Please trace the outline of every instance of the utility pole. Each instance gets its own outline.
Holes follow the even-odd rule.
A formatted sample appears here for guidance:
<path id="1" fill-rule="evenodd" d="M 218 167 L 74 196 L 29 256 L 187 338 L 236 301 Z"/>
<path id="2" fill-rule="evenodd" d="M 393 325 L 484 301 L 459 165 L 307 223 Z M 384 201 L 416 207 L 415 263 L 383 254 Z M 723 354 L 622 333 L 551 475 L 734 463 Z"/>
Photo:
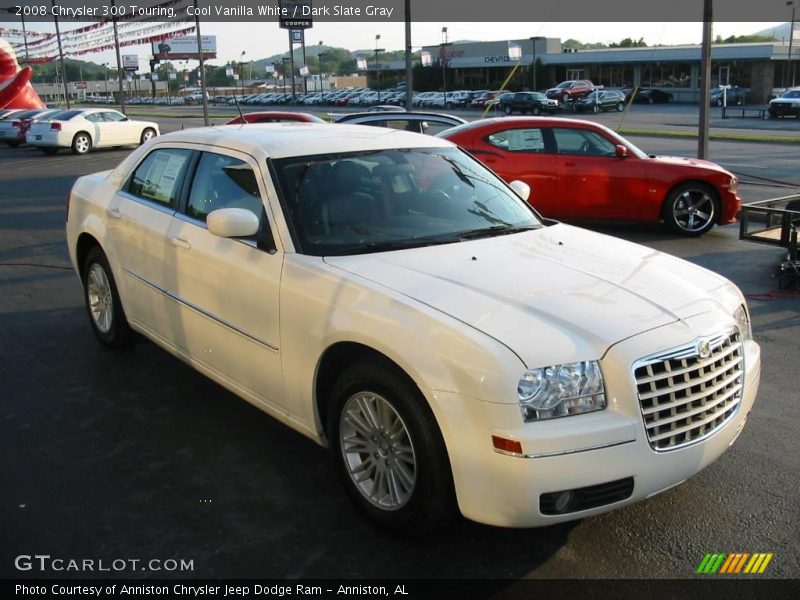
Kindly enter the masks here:
<path id="1" fill-rule="evenodd" d="M 66 68 L 63 51 L 58 20 L 55 9 L 55 0 L 50 0 L 53 8 L 53 15 L 57 38 L 62 75 L 63 86 L 65 95 L 65 101 L 67 109 L 71 108 L 68 90 L 68 85 Z"/>
<path id="2" fill-rule="evenodd" d="M 790 0 L 786 2 L 786 6 L 792 5 L 792 13 L 789 31 L 789 42 L 787 66 L 787 70 L 790 70 L 791 74 L 791 86 L 795 87 L 795 72 L 794 65 L 792 61 L 793 40 L 794 36 L 795 14 L 797 0 Z"/>
<path id="3" fill-rule="evenodd" d="M 197 4 L 197 0 L 194 0 L 197 47 L 199 60 L 200 76 L 200 81 L 202 101 L 204 122 L 204 126 L 209 126 L 209 114 L 206 82 L 205 65 L 202 47 L 199 17 L 199 12 Z"/>
<path id="4" fill-rule="evenodd" d="M 113 31 L 117 65 L 118 83 L 118 89 L 121 113 L 126 114 L 125 97 L 124 87 L 123 86 L 124 72 L 122 67 L 116 17 L 112 18 Z M 116 14 L 115 5 L 115 0 L 111 0 L 112 14 Z"/>
<path id="5" fill-rule="evenodd" d="M 711 48 L 713 13 L 712 0 L 703 0 L 703 33 L 700 77 L 701 81 L 700 98 L 700 108 L 698 132 L 698 144 L 697 157 L 705 160 L 708 156 L 709 114 L 711 68 Z"/>
<path id="6" fill-rule="evenodd" d="M 406 82 L 405 105 L 406 109 L 410 111 L 413 107 L 413 80 L 412 57 L 411 28 L 411 17 L 410 0 L 405 0 L 405 74 Z"/>

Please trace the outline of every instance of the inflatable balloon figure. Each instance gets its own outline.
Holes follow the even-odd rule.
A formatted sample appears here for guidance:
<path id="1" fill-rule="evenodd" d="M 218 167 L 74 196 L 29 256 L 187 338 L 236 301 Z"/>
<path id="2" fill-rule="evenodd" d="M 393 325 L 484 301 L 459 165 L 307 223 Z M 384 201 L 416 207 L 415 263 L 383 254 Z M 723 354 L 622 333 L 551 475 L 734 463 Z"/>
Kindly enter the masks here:
<path id="1" fill-rule="evenodd" d="M 32 70 L 29 66 L 21 70 L 13 50 L 8 41 L 0 38 L 0 109 L 33 109 L 46 107 L 30 83 L 32 75 Z"/>

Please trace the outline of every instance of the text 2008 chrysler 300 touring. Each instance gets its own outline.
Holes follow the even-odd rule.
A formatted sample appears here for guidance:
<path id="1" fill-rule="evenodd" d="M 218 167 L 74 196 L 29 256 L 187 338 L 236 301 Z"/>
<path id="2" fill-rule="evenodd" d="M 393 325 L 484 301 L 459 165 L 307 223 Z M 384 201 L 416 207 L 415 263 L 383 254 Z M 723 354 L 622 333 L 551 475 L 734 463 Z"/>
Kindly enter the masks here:
<path id="1" fill-rule="evenodd" d="M 651 496 L 685 480 L 717 459 L 736 440 L 754 403 L 760 372 L 760 349 L 753 339 L 742 293 L 723 277 L 657 251 L 540 218 L 523 200 L 529 190 L 517 181 L 509 186 L 449 142 L 405 132 L 358 126 L 289 123 L 192 129 L 150 140 L 114 170 L 79 178 L 71 193 L 67 227 L 70 256 L 83 285 L 90 322 L 100 341 L 113 348 L 124 344 L 135 329 L 257 407 L 330 448 L 349 495 L 376 522 L 402 530 L 430 527 L 456 506 L 469 519 L 502 526 L 539 526 L 596 514 Z"/>

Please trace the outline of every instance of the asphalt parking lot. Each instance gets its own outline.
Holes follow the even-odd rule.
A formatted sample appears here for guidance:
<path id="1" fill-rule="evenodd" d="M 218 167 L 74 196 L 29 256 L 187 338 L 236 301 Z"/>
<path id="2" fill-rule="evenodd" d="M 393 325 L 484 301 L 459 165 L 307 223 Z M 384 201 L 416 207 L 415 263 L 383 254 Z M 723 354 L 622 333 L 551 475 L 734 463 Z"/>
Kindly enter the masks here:
<path id="1" fill-rule="evenodd" d="M 738 226 L 716 228 L 700 239 L 683 239 L 654 226 L 606 225 L 590 227 L 685 258 L 729 277 L 749 296 L 755 339 L 763 346 L 760 396 L 741 438 L 720 460 L 681 486 L 651 499 L 596 518 L 538 530 L 503 530 L 462 521 L 427 539 L 407 540 L 374 528 L 360 517 L 336 482 L 325 451 L 232 395 L 149 342 L 118 355 L 104 350 L 94 339 L 85 314 L 79 282 L 69 267 L 64 239 L 65 201 L 75 177 L 116 166 L 130 150 L 100 150 L 85 156 L 45 156 L 31 148 L 0 148 L 0 327 L 1 463 L 0 577 L 31 576 L 14 568 L 16 555 L 44 553 L 65 558 L 192 559 L 195 570 L 181 573 L 115 573 L 123 576 L 303 578 L 441 578 L 464 579 L 581 578 L 691 578 L 706 552 L 774 552 L 774 557 L 763 578 L 800 578 L 800 392 L 798 388 L 800 297 L 778 294 L 772 268 L 783 258 L 782 250 L 738 241 Z M 797 145 L 711 142 L 712 158 L 742 175 L 745 202 L 797 192 L 800 187 Z M 694 155 L 696 142 L 690 139 L 638 137 L 633 141 L 648 152 Z M 200 124 L 196 119 L 158 118 L 164 131 Z"/>

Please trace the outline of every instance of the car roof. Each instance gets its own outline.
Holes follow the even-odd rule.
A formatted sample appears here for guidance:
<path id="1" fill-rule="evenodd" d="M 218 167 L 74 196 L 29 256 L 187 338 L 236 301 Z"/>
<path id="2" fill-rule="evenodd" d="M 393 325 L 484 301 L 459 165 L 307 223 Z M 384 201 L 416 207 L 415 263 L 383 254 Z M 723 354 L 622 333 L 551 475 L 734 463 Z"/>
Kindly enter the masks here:
<path id="1" fill-rule="evenodd" d="M 157 138 L 159 145 L 177 142 L 232 148 L 253 154 L 262 152 L 271 158 L 275 158 L 376 150 L 391 148 L 449 147 L 452 143 L 429 136 L 388 128 L 380 128 L 358 125 L 307 123 L 300 122 L 232 125 L 192 128 L 163 135 Z"/>
<path id="2" fill-rule="evenodd" d="M 462 132 L 476 129 L 487 128 L 492 129 L 496 127 L 509 129 L 526 125 L 537 126 L 556 127 L 561 126 L 575 128 L 608 130 L 601 124 L 588 120 L 552 117 L 533 117 L 529 116 L 513 117 L 506 116 L 483 119 L 480 119 L 457 126 L 437 134 L 437 137 L 441 137 L 448 138 L 452 135 L 456 135 Z"/>
<path id="3" fill-rule="evenodd" d="M 457 116 L 442 113 L 418 111 L 379 111 L 377 112 L 369 112 L 349 113 L 337 118 L 336 123 L 342 123 L 355 121 L 362 122 L 384 121 L 389 120 L 395 121 L 400 120 L 416 121 L 427 120 L 434 120 L 438 119 L 442 122 L 449 122 L 461 124 L 467 121 Z"/>

